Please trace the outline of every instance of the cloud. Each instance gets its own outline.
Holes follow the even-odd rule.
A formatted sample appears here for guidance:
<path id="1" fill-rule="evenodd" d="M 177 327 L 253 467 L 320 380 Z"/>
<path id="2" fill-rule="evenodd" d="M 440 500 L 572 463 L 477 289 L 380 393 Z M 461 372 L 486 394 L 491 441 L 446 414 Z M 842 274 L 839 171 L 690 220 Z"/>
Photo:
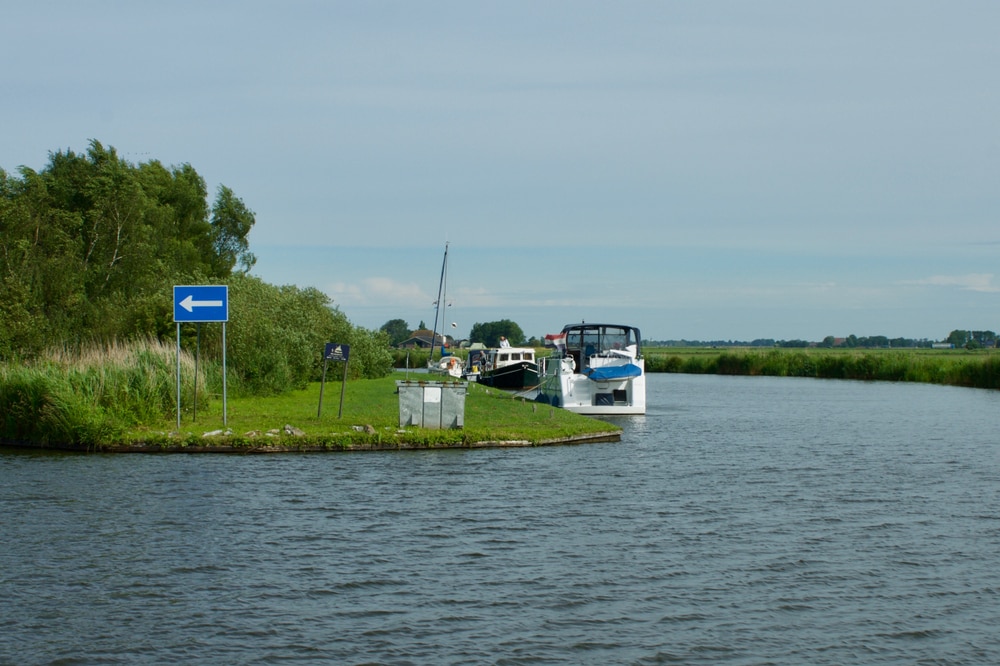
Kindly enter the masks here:
<path id="1" fill-rule="evenodd" d="M 401 282 L 385 277 L 368 277 L 355 283 L 343 282 L 336 282 L 327 285 L 326 291 L 334 300 L 335 304 L 342 306 L 397 306 L 406 307 L 411 306 L 415 303 L 431 303 L 434 297 L 427 295 L 417 284 Z"/>
<path id="2" fill-rule="evenodd" d="M 901 281 L 900 284 L 946 287 L 954 287 L 965 290 L 978 292 L 993 293 L 1000 292 L 1000 286 L 994 285 L 993 281 L 994 273 L 971 273 L 964 275 L 937 275 L 922 279 L 910 281 Z"/>

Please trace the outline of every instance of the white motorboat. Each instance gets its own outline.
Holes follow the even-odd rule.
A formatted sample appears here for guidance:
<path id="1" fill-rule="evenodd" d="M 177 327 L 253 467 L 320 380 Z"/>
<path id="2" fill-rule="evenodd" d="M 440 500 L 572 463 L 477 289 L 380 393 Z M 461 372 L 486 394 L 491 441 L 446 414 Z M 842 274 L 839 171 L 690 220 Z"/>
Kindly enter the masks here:
<path id="1" fill-rule="evenodd" d="M 627 415 L 644 414 L 646 402 L 644 360 L 641 354 L 641 336 L 638 328 L 626 325 L 581 323 L 565 326 L 560 334 L 546 336 L 546 341 L 556 346 L 552 356 L 539 359 L 540 386 L 537 400 L 581 414 L 594 415 Z"/>

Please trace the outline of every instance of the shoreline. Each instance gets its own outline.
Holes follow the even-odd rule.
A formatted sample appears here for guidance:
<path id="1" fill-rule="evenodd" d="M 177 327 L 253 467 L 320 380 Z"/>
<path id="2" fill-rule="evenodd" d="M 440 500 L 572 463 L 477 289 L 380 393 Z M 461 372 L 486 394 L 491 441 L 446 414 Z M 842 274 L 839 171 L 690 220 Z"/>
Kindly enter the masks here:
<path id="1" fill-rule="evenodd" d="M 290 438 L 285 438 L 269 443 L 260 443 L 242 438 L 235 438 L 239 441 L 194 443 L 189 439 L 155 442 L 140 442 L 106 445 L 80 444 L 64 444 L 0 441 L 0 447 L 14 449 L 40 451 L 86 453 L 190 454 L 268 454 L 305 453 L 340 453 L 386 451 L 452 450 L 467 449 L 510 448 L 527 448 L 549 446 L 562 446 L 621 441 L 621 431 L 607 431 L 536 440 L 528 439 L 493 440 L 449 442 L 416 442 L 412 441 L 372 442 L 317 441 L 297 442 Z"/>

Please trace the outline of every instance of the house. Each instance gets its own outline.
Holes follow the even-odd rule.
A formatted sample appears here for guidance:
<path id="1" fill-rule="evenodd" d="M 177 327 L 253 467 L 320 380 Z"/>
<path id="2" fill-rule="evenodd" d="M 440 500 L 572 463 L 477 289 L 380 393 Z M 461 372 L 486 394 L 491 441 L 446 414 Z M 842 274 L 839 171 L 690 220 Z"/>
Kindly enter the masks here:
<path id="1" fill-rule="evenodd" d="M 420 329 L 412 332 L 410 337 L 396 346 L 401 349 L 430 349 L 432 346 L 432 341 L 433 331 L 426 329 Z M 433 338 L 435 347 L 440 346 L 447 348 L 451 346 L 451 339 L 447 336 L 439 333 Z"/>

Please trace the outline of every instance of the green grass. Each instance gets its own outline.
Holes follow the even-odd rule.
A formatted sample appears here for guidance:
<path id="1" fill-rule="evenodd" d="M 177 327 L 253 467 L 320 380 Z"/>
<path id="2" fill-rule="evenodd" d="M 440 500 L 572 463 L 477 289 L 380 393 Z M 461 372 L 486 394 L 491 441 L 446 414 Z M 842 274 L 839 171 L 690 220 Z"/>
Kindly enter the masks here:
<path id="1" fill-rule="evenodd" d="M 175 350 L 154 340 L 50 354 L 31 366 L 11 364 L 0 366 L 0 443 L 32 446 L 102 450 L 127 450 L 141 444 L 147 450 L 221 447 L 256 449 L 274 447 L 335 449 L 416 446 L 472 446 L 486 442 L 548 443 L 569 438 L 583 438 L 621 431 L 616 426 L 472 384 L 468 385 L 462 429 L 400 428 L 396 380 L 408 377 L 401 371 L 383 379 L 347 381 L 344 394 L 343 416 L 339 418 L 341 381 L 326 381 L 323 410 L 319 415 L 319 382 L 302 389 L 270 397 L 228 397 L 224 420 L 222 395 L 207 393 L 204 375 L 199 371 L 197 410 L 195 415 L 193 361 L 187 353 L 182 354 L 181 427 L 177 432 Z M 291 435 L 284 431 L 287 424 L 304 433 Z M 205 432 L 226 431 L 222 435 L 205 438 Z M 409 378 L 438 379 L 412 373 Z"/>
<path id="2" fill-rule="evenodd" d="M 225 427 L 231 434 L 214 437 L 209 441 L 230 446 L 251 448 L 273 445 L 295 447 L 350 448 L 409 446 L 472 446 L 486 442 L 526 442 L 537 445 L 567 438 L 583 438 L 620 430 L 617 426 L 474 384 L 468 384 L 464 413 L 464 427 L 460 429 L 399 428 L 399 398 L 395 381 L 407 378 L 405 373 L 398 372 L 384 379 L 348 381 L 344 389 L 343 415 L 339 417 L 341 381 L 328 381 L 324 389 L 322 413 L 318 414 L 320 386 L 317 382 L 304 389 L 273 397 L 228 399 Z M 189 414 L 184 418 L 180 434 L 170 434 L 176 427 L 176 421 L 167 420 L 133 429 L 125 439 L 132 441 L 144 441 L 156 446 L 168 446 L 179 440 L 192 447 L 206 444 L 205 432 L 224 429 L 221 399 L 215 395 L 208 410 L 200 411 L 196 422 L 192 422 Z M 300 436 L 289 436 L 282 431 L 286 424 L 306 433 Z M 270 438 L 267 431 L 277 431 Z"/>

